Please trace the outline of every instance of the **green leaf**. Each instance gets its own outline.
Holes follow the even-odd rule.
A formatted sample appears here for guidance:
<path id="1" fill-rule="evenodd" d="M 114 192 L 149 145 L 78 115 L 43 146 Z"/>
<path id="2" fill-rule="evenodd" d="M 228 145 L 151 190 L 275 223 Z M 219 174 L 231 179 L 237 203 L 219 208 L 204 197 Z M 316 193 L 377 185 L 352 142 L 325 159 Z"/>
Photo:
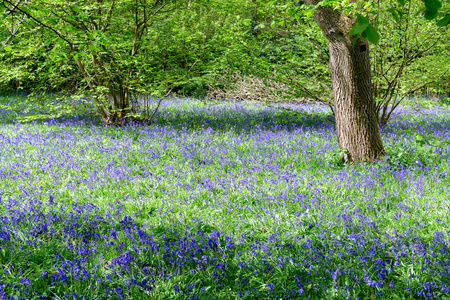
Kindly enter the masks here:
<path id="1" fill-rule="evenodd" d="M 440 0 L 424 0 L 425 4 L 425 8 L 424 18 L 428 20 L 432 20 L 436 18 L 438 14 L 438 10 L 442 7 L 442 4 Z"/>
<path id="2" fill-rule="evenodd" d="M 277 23 L 281 26 L 283 26 L 285 21 L 286 20 L 282 19 Z"/>
<path id="3" fill-rule="evenodd" d="M 447 15 L 436 23 L 437 26 L 441 27 L 446 26 L 450 24 L 450 14 L 447 14 Z"/>
<path id="4" fill-rule="evenodd" d="M 309 18 L 314 14 L 314 10 L 305 10 L 304 15 L 308 18 Z"/>
<path id="5" fill-rule="evenodd" d="M 76 59 L 87 56 L 87 54 L 85 53 L 80 53 L 82 52 L 78 53 L 72 54 L 75 59 Z"/>
<path id="6" fill-rule="evenodd" d="M 78 6 L 74 5 L 72 6 L 72 10 L 78 14 L 82 12 L 81 10 Z"/>
<path id="7" fill-rule="evenodd" d="M 350 35 L 356 35 L 361 33 L 365 31 L 369 25 L 369 21 L 367 17 L 364 17 L 360 15 L 358 15 L 354 26 L 353 27 L 349 32 Z"/>
<path id="8" fill-rule="evenodd" d="M 59 23 L 58 22 L 57 18 L 53 17 L 49 17 L 48 20 L 49 22 L 55 25 Z"/>
<path id="9" fill-rule="evenodd" d="M 297 11 L 297 9 L 293 7 L 291 7 L 287 9 L 287 14 L 290 15 L 294 15 Z"/>
<path id="10" fill-rule="evenodd" d="M 245 19 L 244 18 L 243 23 L 245 26 L 250 26 L 252 24 L 252 20 L 250 19 Z"/>
<path id="11" fill-rule="evenodd" d="M 362 32 L 361 35 L 363 38 L 367 38 L 367 34 L 366 30 Z"/>
<path id="12" fill-rule="evenodd" d="M 9 46 L 5 46 L 4 49 L 5 51 L 10 52 L 12 51 L 12 48 Z"/>
<path id="13" fill-rule="evenodd" d="M 405 5 L 405 0 L 398 0 L 399 4 L 403 6 Z"/>
<path id="14" fill-rule="evenodd" d="M 428 10 L 435 11 L 439 10 L 442 6 L 442 5 L 441 1 L 437 0 L 425 0 L 425 6 L 427 9 Z"/>
<path id="15" fill-rule="evenodd" d="M 44 15 L 47 15 L 51 12 L 46 8 L 41 7 L 40 10 Z"/>
<path id="16" fill-rule="evenodd" d="M 438 13 L 437 10 L 429 10 L 427 9 L 424 14 L 424 18 L 428 20 L 432 20 L 436 18 Z"/>
<path id="17" fill-rule="evenodd" d="M 386 10 L 392 14 L 392 16 L 396 22 L 399 22 L 400 19 L 396 9 L 394 8 L 388 8 L 390 9 Z"/>
<path id="18" fill-rule="evenodd" d="M 361 15 L 358 15 L 356 20 L 356 24 L 357 23 L 360 25 L 369 25 L 369 21 L 368 18 Z"/>
<path id="19" fill-rule="evenodd" d="M 95 41 L 99 43 L 99 44 L 104 46 L 108 44 L 108 40 L 105 38 L 101 37 L 99 38 Z"/>
<path id="20" fill-rule="evenodd" d="M 379 42 L 380 38 L 380 36 L 377 30 L 372 26 L 368 26 L 366 30 L 364 31 L 365 35 L 365 36 L 371 43 L 376 44 Z"/>
<path id="21" fill-rule="evenodd" d="M 369 25 L 357 25 L 353 27 L 349 32 L 350 35 L 356 35 L 361 33 L 365 31 L 368 26 Z"/>
<path id="22" fill-rule="evenodd" d="M 443 140 L 445 141 L 441 141 L 439 144 L 439 147 L 441 147 L 447 144 L 450 144 L 450 140 Z"/>
<path id="23" fill-rule="evenodd" d="M 72 33 L 75 31 L 73 27 L 69 25 L 65 25 L 61 27 L 63 28 L 65 32 Z"/>

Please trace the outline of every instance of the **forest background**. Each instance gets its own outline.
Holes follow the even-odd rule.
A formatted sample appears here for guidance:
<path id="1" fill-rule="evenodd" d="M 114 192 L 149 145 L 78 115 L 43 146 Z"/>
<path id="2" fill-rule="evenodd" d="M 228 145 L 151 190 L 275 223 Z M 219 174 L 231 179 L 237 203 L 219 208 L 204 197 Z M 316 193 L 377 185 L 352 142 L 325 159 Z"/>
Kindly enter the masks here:
<path id="1" fill-rule="evenodd" d="M 28 6 L 22 14 L 4 14 L 0 27 L 0 40 L 4 41 L 0 55 L 0 89 L 3 93 L 24 92 L 36 95 L 40 92 L 64 92 L 72 96 L 93 93 L 92 83 L 96 93 L 131 101 L 144 95 L 162 95 L 171 90 L 174 94 L 205 98 L 268 101 L 312 100 L 332 104 L 331 82 L 328 65 L 329 52 L 326 40 L 302 1 L 252 1 L 135 1 L 47 1 Z M 399 95 L 408 95 L 412 93 L 449 94 L 450 73 L 446 72 L 450 66 L 448 29 L 417 15 L 424 9 L 421 1 L 376 1 L 367 3 L 360 1 L 351 9 L 371 12 L 371 25 L 380 33 L 381 40 L 370 49 L 374 98 L 380 103 L 394 104 Z M 128 102 L 127 106 L 115 107 L 135 113 L 142 109 Z M 386 122 L 382 109 L 379 105 L 380 126 Z M 25 12 L 36 19 L 24 17 Z M 84 71 L 80 71 L 80 62 Z"/>

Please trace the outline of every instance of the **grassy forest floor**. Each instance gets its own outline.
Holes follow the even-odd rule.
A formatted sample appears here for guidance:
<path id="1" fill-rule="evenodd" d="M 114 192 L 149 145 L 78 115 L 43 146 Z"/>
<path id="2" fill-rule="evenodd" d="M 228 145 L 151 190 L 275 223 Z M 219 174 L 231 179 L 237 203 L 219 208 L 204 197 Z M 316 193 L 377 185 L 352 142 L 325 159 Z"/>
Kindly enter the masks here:
<path id="1" fill-rule="evenodd" d="M 438 106 L 420 110 L 402 107 L 382 131 L 383 141 L 389 155 L 385 160 L 371 164 L 347 166 L 340 163 L 333 121 L 327 110 L 319 105 L 285 105 L 274 107 L 253 104 L 208 102 L 192 99 L 174 99 L 166 101 L 150 126 L 104 127 L 91 117 L 75 114 L 50 118 L 35 117 L 44 114 L 40 109 L 27 110 L 27 104 L 22 97 L 1 97 L 0 105 L 0 299 L 31 299 L 393 299 L 450 299 L 450 145 L 435 147 L 420 143 L 409 133 L 420 133 L 429 141 L 450 139 L 450 108 Z"/>

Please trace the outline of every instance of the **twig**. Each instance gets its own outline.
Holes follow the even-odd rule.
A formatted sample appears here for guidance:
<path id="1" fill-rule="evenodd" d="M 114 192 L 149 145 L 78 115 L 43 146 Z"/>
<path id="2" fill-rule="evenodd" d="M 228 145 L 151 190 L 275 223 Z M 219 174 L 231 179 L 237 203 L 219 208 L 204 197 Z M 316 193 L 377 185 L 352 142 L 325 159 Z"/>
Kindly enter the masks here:
<path id="1" fill-rule="evenodd" d="M 155 109 L 149 118 L 146 122 L 148 125 L 158 110 L 163 99 L 167 98 L 171 93 L 172 91 L 175 87 L 175 85 L 173 85 L 169 90 L 163 97 L 159 99 L 157 105 Z M 198 60 L 196 60 L 189 69 L 184 75 L 185 76 L 191 71 L 193 67 L 197 64 Z"/>
<path id="2" fill-rule="evenodd" d="M 62 34 L 62 33 L 55 29 L 45 24 L 29 13 L 18 7 L 18 4 L 15 4 L 13 3 L 9 0 L 3 0 L 3 3 L 7 3 L 14 6 L 14 10 L 16 10 L 23 14 L 27 16 L 39 25 L 48 29 L 58 36 L 59 38 L 63 40 L 71 47 L 73 46 L 73 43 L 65 37 Z"/>
<path id="3" fill-rule="evenodd" d="M 416 85 L 415 87 L 411 89 L 400 98 L 391 108 L 388 114 L 387 115 L 384 123 L 387 123 L 392 113 L 398 106 L 405 97 L 410 94 L 416 92 L 416 91 L 421 89 L 427 85 L 432 83 L 441 78 L 450 70 L 450 68 L 448 68 L 436 78 L 428 82 L 421 84 Z"/>
<path id="4" fill-rule="evenodd" d="M 163 99 L 167 98 L 171 93 L 175 86 L 172 86 L 168 92 L 161 98 L 159 99 L 156 107 L 153 112 L 149 118 L 146 122 L 148 124 L 149 124 L 154 116 L 158 110 Z"/>

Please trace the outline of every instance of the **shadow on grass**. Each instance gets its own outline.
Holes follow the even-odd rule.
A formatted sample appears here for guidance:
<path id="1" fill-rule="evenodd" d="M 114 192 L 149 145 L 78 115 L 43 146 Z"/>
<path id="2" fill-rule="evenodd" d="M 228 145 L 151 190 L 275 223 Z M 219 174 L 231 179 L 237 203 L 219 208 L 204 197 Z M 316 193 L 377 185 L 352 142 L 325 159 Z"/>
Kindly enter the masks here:
<path id="1" fill-rule="evenodd" d="M 256 108 L 240 106 L 226 106 L 214 108 L 199 106 L 193 109 L 189 108 L 183 111 L 183 108 L 173 108 L 165 109 L 156 115 L 152 123 L 155 126 L 169 126 L 179 130 L 205 130 L 209 128 L 216 131 L 234 131 L 238 132 L 242 131 L 246 132 L 254 130 L 290 131 L 302 128 L 319 129 L 334 129 L 334 119 L 331 114 L 322 112 L 315 112 L 311 113 L 300 110 L 287 109 L 283 108 L 270 108 L 262 107 Z"/>
<path id="2" fill-rule="evenodd" d="M 290 105 L 292 108 L 251 105 L 240 103 L 212 103 L 188 99 L 167 101 L 149 124 L 156 127 L 167 126 L 179 130 L 205 130 L 209 128 L 215 131 L 224 131 L 247 132 L 257 130 L 284 131 L 291 131 L 303 128 L 328 130 L 334 128 L 334 119 L 332 115 L 321 110 L 309 112 L 302 109 L 309 107 L 300 105 L 294 106 Z M 62 113 L 34 106 L 24 98 L 17 98 L 2 99 L 4 104 L 0 105 L 0 124 L 29 123 L 49 123 L 70 126 L 74 125 L 83 126 L 102 126 L 102 120 L 94 114 L 80 108 L 72 109 L 70 113 Z M 126 127 L 144 127 L 143 122 L 133 120 L 126 123 Z"/>

